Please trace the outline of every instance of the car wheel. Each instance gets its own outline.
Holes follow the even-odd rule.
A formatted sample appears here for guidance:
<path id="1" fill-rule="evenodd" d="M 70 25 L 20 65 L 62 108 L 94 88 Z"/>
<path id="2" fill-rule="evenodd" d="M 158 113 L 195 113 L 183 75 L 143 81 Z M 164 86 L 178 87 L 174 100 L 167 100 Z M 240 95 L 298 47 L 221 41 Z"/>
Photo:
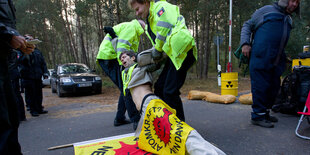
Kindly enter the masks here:
<path id="1" fill-rule="evenodd" d="M 52 82 L 51 85 L 51 89 L 52 93 L 56 93 L 56 89 L 54 88 Z"/>
<path id="2" fill-rule="evenodd" d="M 59 97 L 63 97 L 64 95 L 65 94 L 61 92 L 60 87 L 61 86 L 57 85 L 57 94 Z"/>
<path id="3" fill-rule="evenodd" d="M 100 88 L 96 90 L 95 93 L 96 94 L 101 94 L 102 92 L 102 88 Z"/>

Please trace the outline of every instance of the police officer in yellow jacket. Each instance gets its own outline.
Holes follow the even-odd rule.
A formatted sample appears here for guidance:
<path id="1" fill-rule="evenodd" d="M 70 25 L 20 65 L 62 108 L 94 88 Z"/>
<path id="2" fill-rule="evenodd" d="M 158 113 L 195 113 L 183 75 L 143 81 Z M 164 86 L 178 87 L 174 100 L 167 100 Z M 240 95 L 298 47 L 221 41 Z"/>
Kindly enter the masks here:
<path id="1" fill-rule="evenodd" d="M 136 15 L 147 21 L 146 30 L 147 34 L 152 41 L 154 48 L 153 46 L 152 56 L 155 61 L 161 59 L 163 51 L 169 58 L 166 62 L 162 72 L 159 77 L 154 86 L 156 95 L 163 99 L 166 103 L 177 111 L 177 117 L 184 121 L 185 119 L 182 102 L 180 96 L 180 89 L 183 85 L 185 81 L 188 69 L 190 68 L 197 59 L 197 50 L 194 39 L 185 25 L 185 18 L 180 14 L 179 7 L 169 3 L 164 0 L 128 0 L 128 4 L 136 13 Z"/>
<path id="2" fill-rule="evenodd" d="M 99 64 L 103 70 L 120 90 L 120 94 L 118 103 L 118 107 L 116 117 L 114 121 L 114 126 L 117 126 L 129 123 L 126 119 L 125 114 L 127 108 L 128 115 L 133 123 L 134 129 L 135 129 L 140 118 L 140 116 L 131 98 L 129 93 L 125 98 L 122 92 L 123 86 L 121 76 L 121 63 L 118 58 L 122 51 L 132 50 L 137 52 L 139 44 L 140 39 L 140 35 L 144 33 L 144 29 L 145 23 L 141 20 L 137 20 L 135 19 L 129 22 L 124 22 L 114 26 L 115 27 L 105 27 L 105 32 L 107 33 L 99 48 L 99 51 L 97 56 L 97 60 Z"/>

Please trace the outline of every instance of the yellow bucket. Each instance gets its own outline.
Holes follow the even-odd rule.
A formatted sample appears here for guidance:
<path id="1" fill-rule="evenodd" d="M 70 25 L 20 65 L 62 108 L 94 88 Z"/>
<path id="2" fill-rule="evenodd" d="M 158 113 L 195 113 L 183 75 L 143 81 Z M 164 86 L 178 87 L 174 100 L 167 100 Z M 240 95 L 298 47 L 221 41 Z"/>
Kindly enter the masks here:
<path id="1" fill-rule="evenodd" d="M 231 95 L 238 96 L 238 72 L 229 72 L 225 73 L 221 73 L 221 95 Z"/>

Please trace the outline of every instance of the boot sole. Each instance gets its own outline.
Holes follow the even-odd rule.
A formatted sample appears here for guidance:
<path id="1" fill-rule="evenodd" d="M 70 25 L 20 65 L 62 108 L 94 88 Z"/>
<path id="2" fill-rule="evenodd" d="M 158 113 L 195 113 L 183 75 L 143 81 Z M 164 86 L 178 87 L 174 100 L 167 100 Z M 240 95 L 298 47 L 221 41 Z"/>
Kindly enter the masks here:
<path id="1" fill-rule="evenodd" d="M 254 126 L 255 125 L 267 128 L 273 128 L 274 126 L 274 124 L 266 125 L 268 124 L 263 124 L 259 122 L 251 120 L 251 122 Z"/>

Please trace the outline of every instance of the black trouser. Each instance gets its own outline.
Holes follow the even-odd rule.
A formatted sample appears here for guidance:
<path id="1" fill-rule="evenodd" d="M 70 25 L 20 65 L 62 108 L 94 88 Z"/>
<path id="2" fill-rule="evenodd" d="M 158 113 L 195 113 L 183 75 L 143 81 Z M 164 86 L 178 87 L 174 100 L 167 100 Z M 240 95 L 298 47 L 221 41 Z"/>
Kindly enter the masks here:
<path id="1" fill-rule="evenodd" d="M 17 105 L 19 117 L 20 120 L 24 120 L 26 118 L 25 114 L 24 101 L 21 95 L 20 87 L 19 78 L 16 79 L 12 80 L 11 80 L 14 92 L 15 92 L 17 103 Z"/>
<path id="2" fill-rule="evenodd" d="M 121 75 L 121 69 L 117 59 L 108 60 L 104 60 L 98 59 L 100 65 L 103 70 L 109 77 L 113 82 L 119 89 L 120 91 L 120 95 L 119 97 L 117 111 L 115 120 L 121 121 L 125 119 L 125 115 L 126 111 L 127 108 L 129 119 L 133 122 L 138 122 L 140 118 L 139 112 L 138 112 L 132 99 L 131 96 L 130 92 L 126 92 L 126 96 L 124 96 L 123 91 L 123 85 Z"/>
<path id="3" fill-rule="evenodd" d="M 41 112 L 43 109 L 42 103 L 43 99 L 42 90 L 42 80 L 40 79 L 23 79 L 22 82 L 25 89 L 25 100 L 27 104 L 30 108 L 30 113 L 37 112 Z"/>
<path id="4" fill-rule="evenodd" d="M 21 154 L 21 148 L 18 141 L 18 131 L 19 121 L 17 109 L 16 100 L 13 89 L 12 88 L 11 82 L 8 76 L 8 67 L 7 60 L 1 58 L 0 61 L 0 154 L 3 155 L 17 155 Z"/>
<path id="5" fill-rule="evenodd" d="M 195 57 L 193 55 L 193 51 L 192 49 L 186 54 L 188 54 L 181 67 L 178 71 L 170 59 L 169 58 L 166 62 L 164 68 L 154 86 L 154 89 L 155 95 L 159 96 L 159 97 L 171 107 L 176 110 L 176 114 L 179 119 L 183 121 L 185 121 L 184 111 L 183 108 L 182 101 L 180 97 L 180 89 L 183 85 L 185 81 L 188 69 L 192 66 L 195 61 Z"/>

